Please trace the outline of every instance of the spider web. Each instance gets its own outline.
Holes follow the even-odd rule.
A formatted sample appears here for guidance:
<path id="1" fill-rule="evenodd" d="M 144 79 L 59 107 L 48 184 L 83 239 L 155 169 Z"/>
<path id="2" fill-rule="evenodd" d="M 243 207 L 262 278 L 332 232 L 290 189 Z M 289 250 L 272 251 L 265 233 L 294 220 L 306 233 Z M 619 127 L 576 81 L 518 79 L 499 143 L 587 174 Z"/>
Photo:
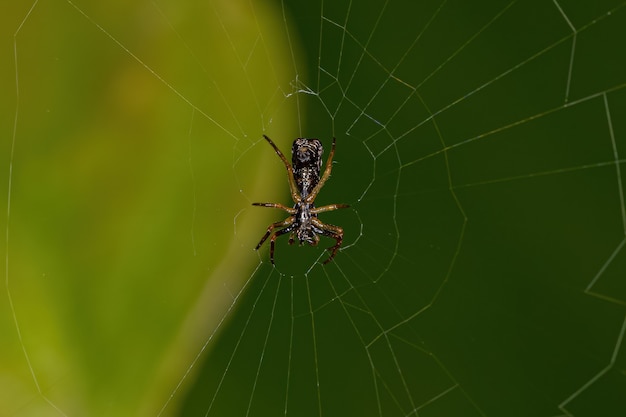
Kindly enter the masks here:
<path id="1" fill-rule="evenodd" d="M 5 16 L 5 67 L 2 80 L 15 95 L 5 94 L 2 154 L 6 203 L 0 413 L 9 415 L 402 416 L 613 416 L 626 410 L 623 336 L 626 331 L 626 210 L 623 179 L 626 108 L 625 3 L 607 1 L 585 6 L 563 1 L 451 2 L 346 1 L 312 2 L 106 3 L 39 0 L 13 7 Z M 319 248 L 288 246 L 286 236 L 278 240 L 273 268 L 266 249 L 252 251 L 268 225 L 286 213 L 250 206 L 255 201 L 289 202 L 284 166 L 261 136 L 265 132 L 286 152 L 295 137 L 319 137 L 328 151 L 332 136 L 338 138 L 333 173 L 315 203 L 348 203 L 351 209 L 320 214 L 321 220 L 345 228 L 344 246 L 331 264 L 321 265 L 333 241 L 323 239 Z"/>

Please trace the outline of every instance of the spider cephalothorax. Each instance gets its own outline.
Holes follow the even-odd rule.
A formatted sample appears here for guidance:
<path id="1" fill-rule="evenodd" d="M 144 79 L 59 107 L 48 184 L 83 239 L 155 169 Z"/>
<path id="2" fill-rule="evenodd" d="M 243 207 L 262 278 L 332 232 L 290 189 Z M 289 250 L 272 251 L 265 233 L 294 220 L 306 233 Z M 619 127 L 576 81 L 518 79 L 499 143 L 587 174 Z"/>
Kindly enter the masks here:
<path id="1" fill-rule="evenodd" d="M 270 235 L 270 260 L 274 265 L 274 249 L 276 237 L 290 233 L 289 244 L 293 244 L 296 237 L 301 245 L 307 243 L 314 246 L 318 244 L 320 234 L 335 239 L 335 245 L 329 248 L 331 255 L 324 263 L 325 264 L 331 261 L 340 247 L 343 239 L 343 231 L 341 227 L 323 223 L 318 218 L 318 213 L 349 207 L 345 204 L 333 204 L 315 208 L 314 201 L 325 182 L 329 178 L 332 168 L 332 161 L 335 150 L 335 138 L 333 138 L 332 147 L 323 174 L 320 178 L 323 149 L 321 142 L 317 139 L 299 138 L 295 140 L 292 146 L 292 163 L 291 165 L 282 153 L 269 137 L 263 136 L 273 148 L 286 167 L 294 206 L 288 207 L 278 203 L 252 203 L 258 206 L 278 208 L 287 212 L 291 215 L 285 220 L 271 224 L 255 249 L 259 249 Z M 282 229 L 274 231 L 277 227 Z"/>

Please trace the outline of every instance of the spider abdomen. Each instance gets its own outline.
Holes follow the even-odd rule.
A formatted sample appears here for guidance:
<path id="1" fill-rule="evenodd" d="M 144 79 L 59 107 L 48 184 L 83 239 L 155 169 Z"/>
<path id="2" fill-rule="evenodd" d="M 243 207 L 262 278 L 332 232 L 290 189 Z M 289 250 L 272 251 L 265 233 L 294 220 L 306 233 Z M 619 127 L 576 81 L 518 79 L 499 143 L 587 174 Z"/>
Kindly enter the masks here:
<path id="1" fill-rule="evenodd" d="M 311 167 L 306 167 L 294 170 L 294 175 L 296 182 L 297 187 L 300 194 L 303 199 L 307 197 L 312 191 L 319 182 L 319 170 Z"/>
<path id="2" fill-rule="evenodd" d="M 323 150 L 321 142 L 317 139 L 299 138 L 294 141 L 292 148 L 292 162 L 294 173 L 294 177 L 298 190 L 303 198 L 307 197 L 319 182 Z"/>

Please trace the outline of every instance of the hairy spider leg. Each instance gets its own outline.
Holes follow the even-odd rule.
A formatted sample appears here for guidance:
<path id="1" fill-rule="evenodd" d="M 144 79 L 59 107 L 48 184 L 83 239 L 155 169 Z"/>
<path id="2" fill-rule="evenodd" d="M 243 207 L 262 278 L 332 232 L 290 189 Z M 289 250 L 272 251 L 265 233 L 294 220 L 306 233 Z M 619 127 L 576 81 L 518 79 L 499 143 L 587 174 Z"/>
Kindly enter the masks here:
<path id="1" fill-rule="evenodd" d="M 293 228 L 296 225 L 292 224 L 287 227 L 283 229 L 277 231 L 273 233 L 270 239 L 270 258 L 272 265 L 275 265 L 274 261 L 274 257 L 275 241 L 278 237 L 284 234 L 292 232 Z M 293 221 L 291 217 L 280 223 L 283 223 L 288 222 L 293 223 Z"/>
<path id="2" fill-rule="evenodd" d="M 290 228 L 285 226 L 292 226 L 295 220 L 295 217 L 291 216 L 286 219 L 280 222 L 272 223 L 267 229 L 267 231 L 258 244 L 254 250 L 258 250 L 270 235 L 272 235 L 272 243 L 275 239 L 274 235 Z M 281 227 L 285 227 L 287 228 L 280 231 L 272 233 L 274 229 Z M 287 230 L 290 231 L 292 230 Z M 284 233 L 279 233 L 282 234 Z"/>
<path id="3" fill-rule="evenodd" d="M 291 195 L 294 202 L 298 202 L 301 201 L 294 176 L 292 165 L 289 162 L 284 155 L 269 137 L 265 135 L 263 136 L 273 148 L 277 154 L 283 162 L 287 170 L 288 174 L 288 180 L 290 188 Z M 334 148 L 334 142 L 333 144 L 333 150 Z"/>
<path id="4" fill-rule="evenodd" d="M 322 264 L 326 264 L 330 262 L 335 256 L 342 243 L 343 237 L 343 230 L 341 227 L 329 224 L 325 224 L 316 218 L 312 218 L 311 221 L 321 232 L 322 235 L 335 239 L 336 241 L 335 245 L 326 249 L 331 251 L 331 255 Z"/>
<path id="5" fill-rule="evenodd" d="M 330 204 L 332 205 L 327 205 L 319 207 L 314 208 L 309 211 L 314 214 L 318 214 L 324 212 L 337 210 L 338 209 L 347 208 L 351 207 L 347 204 Z"/>
<path id="6" fill-rule="evenodd" d="M 295 214 L 296 210 L 292 208 L 279 203 L 262 203 L 256 202 L 258 203 L 252 203 L 252 205 L 257 206 L 273 208 L 277 208 L 285 211 L 291 214 Z"/>
<path id="7" fill-rule="evenodd" d="M 306 203 L 313 203 L 324 184 L 330 176 L 332 168 L 332 162 L 334 155 L 335 151 L 336 139 L 334 136 L 333 138 L 331 149 L 326 164 L 323 175 L 311 192 L 306 198 Z"/>

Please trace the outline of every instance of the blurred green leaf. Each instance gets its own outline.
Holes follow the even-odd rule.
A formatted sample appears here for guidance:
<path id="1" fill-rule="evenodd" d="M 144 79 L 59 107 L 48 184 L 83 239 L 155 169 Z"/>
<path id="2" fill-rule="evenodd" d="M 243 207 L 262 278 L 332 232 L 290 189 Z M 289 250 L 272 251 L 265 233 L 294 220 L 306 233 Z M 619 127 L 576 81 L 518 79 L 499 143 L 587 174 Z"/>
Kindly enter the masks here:
<path id="1" fill-rule="evenodd" d="M 235 291 L 258 259 L 252 248 L 248 217 L 236 215 L 251 203 L 241 191 L 244 184 L 248 193 L 261 185 L 270 173 L 258 172 L 261 160 L 272 155 L 246 152 L 265 131 L 258 104 L 270 102 L 291 79 L 284 79 L 281 67 L 292 60 L 288 47 L 275 32 L 279 15 L 271 7 L 243 2 L 59 2 L 13 3 L 2 17 L 6 51 L 1 76 L 5 86 L 1 109 L 4 118 L 18 113 L 14 131 L 12 123 L 3 123 L 1 198 L 11 214 L 1 223 L 8 236 L 1 243 L 7 266 L 2 301 L 0 358 L 0 415 L 156 415 L 200 347 L 231 304 L 228 287 Z M 258 41 L 264 37 L 273 44 L 271 50 Z M 291 129 L 289 120 L 275 131 Z M 237 163 L 243 153 L 247 164 Z"/>

